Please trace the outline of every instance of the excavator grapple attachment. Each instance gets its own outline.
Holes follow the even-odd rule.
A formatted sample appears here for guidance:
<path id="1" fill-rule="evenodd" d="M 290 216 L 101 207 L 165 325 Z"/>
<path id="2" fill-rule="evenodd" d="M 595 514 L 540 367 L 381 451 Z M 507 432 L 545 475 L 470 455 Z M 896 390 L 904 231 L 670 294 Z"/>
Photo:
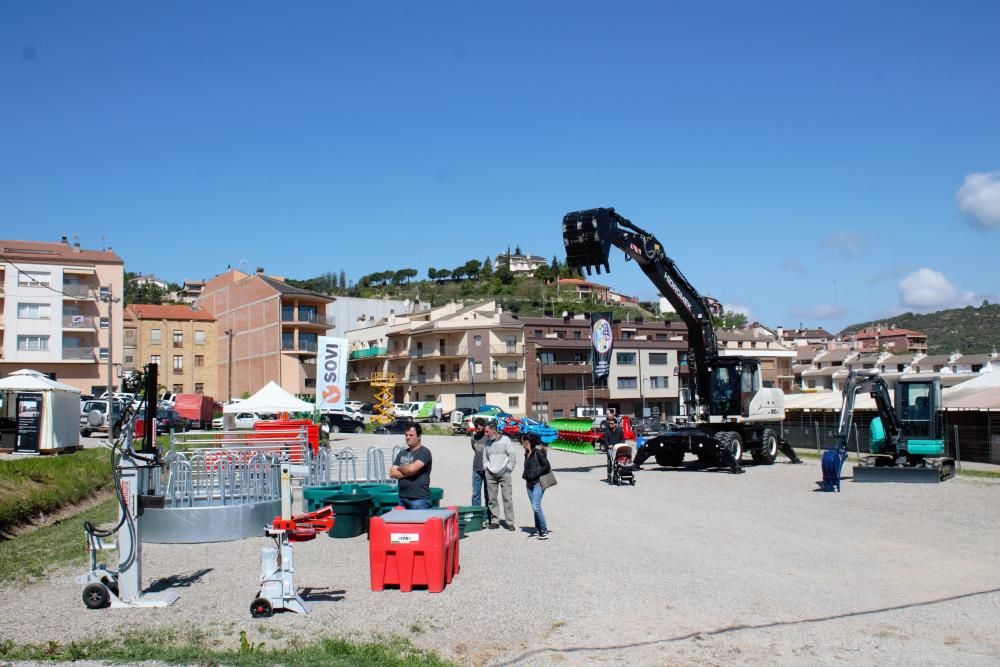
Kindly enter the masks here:
<path id="1" fill-rule="evenodd" d="M 609 273 L 609 254 L 615 222 L 615 211 L 610 208 L 599 208 L 565 214 L 563 222 L 563 235 L 567 265 L 573 268 L 584 268 L 590 274 L 593 267 L 599 275 L 601 267 Z"/>

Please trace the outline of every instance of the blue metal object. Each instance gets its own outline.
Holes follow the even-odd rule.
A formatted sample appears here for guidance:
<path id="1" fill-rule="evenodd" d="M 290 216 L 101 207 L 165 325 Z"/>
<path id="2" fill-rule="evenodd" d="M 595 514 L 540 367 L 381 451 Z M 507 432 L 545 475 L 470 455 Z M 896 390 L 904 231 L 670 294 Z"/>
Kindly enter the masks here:
<path id="1" fill-rule="evenodd" d="M 518 420 L 511 417 L 504 417 L 502 416 L 497 418 L 497 430 L 504 433 L 507 429 L 515 429 L 519 435 L 523 436 L 532 434 L 537 435 L 542 443 L 547 445 L 557 439 L 558 433 L 555 429 L 543 423 L 525 417 Z"/>
<path id="2" fill-rule="evenodd" d="M 826 449 L 823 454 L 821 461 L 821 465 L 823 477 L 821 484 L 821 490 L 827 492 L 835 491 L 840 492 L 841 469 L 848 456 L 846 448 L 837 447 Z"/>

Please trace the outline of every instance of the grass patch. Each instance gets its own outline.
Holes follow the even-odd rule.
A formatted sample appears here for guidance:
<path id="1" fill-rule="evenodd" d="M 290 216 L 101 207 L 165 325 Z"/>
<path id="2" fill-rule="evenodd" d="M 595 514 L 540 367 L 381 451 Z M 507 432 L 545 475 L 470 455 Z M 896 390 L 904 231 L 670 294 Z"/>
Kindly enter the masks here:
<path id="1" fill-rule="evenodd" d="M 98 638 L 64 643 L 53 641 L 42 644 L 16 644 L 10 640 L 0 641 L 0 660 L 62 661 L 91 660 L 130 663 L 156 660 L 170 664 L 201 665 L 293 665 L 297 666 L 354 665 L 434 667 L 452 664 L 432 653 L 418 649 L 403 639 L 393 638 L 378 642 L 351 642 L 341 639 L 329 638 L 306 644 L 297 642 L 287 648 L 269 648 L 266 644 L 251 641 L 244 630 L 240 632 L 238 647 L 219 650 L 217 643 L 202 633 L 194 632 L 183 633 L 169 629 L 127 633 L 116 639 Z"/>
<path id="2" fill-rule="evenodd" d="M 0 533 L 8 532 L 15 527 L 32 521 L 41 514 L 48 514 L 92 496 L 100 491 L 112 489 L 112 476 L 109 451 L 102 449 L 80 450 L 70 454 L 5 460 L 0 460 Z"/>
<path id="3" fill-rule="evenodd" d="M 28 583 L 56 568 L 72 565 L 86 566 L 87 560 L 86 540 L 83 528 L 83 520 L 89 520 L 97 524 L 117 520 L 118 501 L 112 498 L 85 511 L 51 525 L 0 543 L 0 583 L 20 582 Z M 112 551 L 103 554 L 116 554 Z"/>

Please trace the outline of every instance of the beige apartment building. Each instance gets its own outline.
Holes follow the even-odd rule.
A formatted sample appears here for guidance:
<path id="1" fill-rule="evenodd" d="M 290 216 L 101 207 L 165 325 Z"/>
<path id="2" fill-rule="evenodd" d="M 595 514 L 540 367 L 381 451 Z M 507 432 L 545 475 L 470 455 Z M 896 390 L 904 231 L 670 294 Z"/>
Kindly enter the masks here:
<path id="1" fill-rule="evenodd" d="M 251 274 L 232 269 L 207 281 L 196 303 L 197 307 L 208 312 L 216 318 L 217 380 L 221 401 L 254 393 L 270 381 L 275 382 L 291 393 L 310 399 L 315 396 L 318 340 L 334 323 L 327 313 L 327 305 L 335 301 L 332 297 L 287 285 L 282 278 L 264 275 L 263 269 Z"/>
<path id="2" fill-rule="evenodd" d="M 125 344 L 125 370 L 140 370 L 146 363 L 158 364 L 158 383 L 171 393 L 192 393 L 218 397 L 218 384 L 217 325 L 214 317 L 207 312 L 184 305 L 159 305 L 133 304 L 126 309 Z"/>
<path id="3" fill-rule="evenodd" d="M 376 390 L 369 384 L 374 373 L 392 373 L 397 381 L 394 391 L 395 401 L 438 401 L 444 411 L 474 409 L 484 403 L 497 405 L 515 414 L 525 413 L 525 381 L 523 327 L 518 320 L 500 310 L 493 300 L 467 306 L 452 303 L 432 310 L 404 315 L 391 315 L 375 324 L 347 332 L 352 351 L 348 380 L 348 393 L 352 400 L 371 401 Z"/>
<path id="4" fill-rule="evenodd" d="M 11 240 L 1 240 L 0 246 L 0 376 L 24 368 L 36 370 L 59 382 L 77 387 L 85 394 L 101 394 L 109 386 L 109 363 L 113 386 L 117 386 L 122 361 L 123 335 L 122 297 L 124 282 L 124 263 L 111 249 L 105 251 L 87 250 L 63 237 L 60 243 Z"/>

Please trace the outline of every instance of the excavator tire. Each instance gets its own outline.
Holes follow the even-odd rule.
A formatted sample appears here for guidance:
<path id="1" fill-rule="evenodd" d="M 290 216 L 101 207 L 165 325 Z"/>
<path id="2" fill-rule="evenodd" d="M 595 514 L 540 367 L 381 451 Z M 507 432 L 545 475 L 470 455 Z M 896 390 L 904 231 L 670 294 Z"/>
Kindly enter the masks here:
<path id="1" fill-rule="evenodd" d="M 656 462 L 659 466 L 670 467 L 682 467 L 685 454 L 684 450 L 674 449 L 670 449 L 670 450 L 658 452 L 655 456 Z"/>
<path id="2" fill-rule="evenodd" d="M 752 459 L 756 465 L 771 465 L 775 462 L 778 450 L 778 438 L 774 431 L 770 429 L 765 429 L 763 433 L 760 449 L 752 451 Z"/>
<path id="3" fill-rule="evenodd" d="M 743 454 L 743 449 L 742 440 L 738 432 L 731 431 L 716 433 L 716 438 L 719 442 L 720 447 L 727 448 L 732 454 L 734 460 L 739 464 Z M 722 458 L 723 462 L 727 459 Z"/>

